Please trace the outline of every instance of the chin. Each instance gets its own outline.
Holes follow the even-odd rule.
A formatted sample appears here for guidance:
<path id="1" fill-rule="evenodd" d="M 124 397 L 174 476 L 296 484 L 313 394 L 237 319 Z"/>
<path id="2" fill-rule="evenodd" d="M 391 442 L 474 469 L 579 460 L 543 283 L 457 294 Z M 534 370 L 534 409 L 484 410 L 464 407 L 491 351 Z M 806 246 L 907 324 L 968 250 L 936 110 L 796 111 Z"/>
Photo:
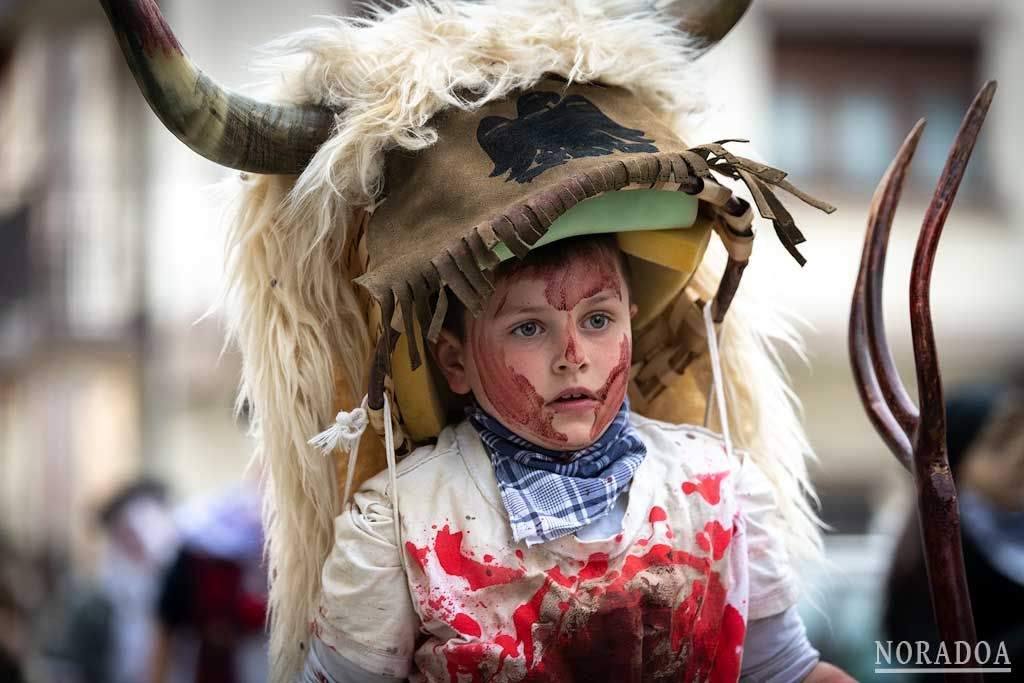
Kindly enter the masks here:
<path id="1" fill-rule="evenodd" d="M 588 420 L 585 425 L 582 421 L 575 421 L 570 424 L 559 425 L 557 420 L 553 426 L 556 430 L 566 436 L 566 440 L 555 444 L 550 444 L 549 447 L 555 450 L 568 451 L 576 451 L 587 447 L 593 444 L 596 440 L 591 434 L 593 424 L 592 420 Z"/>

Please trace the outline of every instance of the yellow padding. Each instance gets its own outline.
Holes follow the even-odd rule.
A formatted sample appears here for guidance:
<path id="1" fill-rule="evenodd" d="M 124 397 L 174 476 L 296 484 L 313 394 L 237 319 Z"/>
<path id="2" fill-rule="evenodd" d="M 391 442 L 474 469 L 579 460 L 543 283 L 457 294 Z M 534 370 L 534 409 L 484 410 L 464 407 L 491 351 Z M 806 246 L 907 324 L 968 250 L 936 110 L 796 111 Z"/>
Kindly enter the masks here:
<path id="1" fill-rule="evenodd" d="M 632 273 L 631 299 L 638 307 L 637 315 L 633 318 L 632 325 L 634 329 L 641 329 L 654 319 L 678 294 L 689 280 L 689 275 L 633 256 L 629 256 Z"/>
<path id="2" fill-rule="evenodd" d="M 437 436 L 445 425 L 445 410 L 429 369 L 430 360 L 423 347 L 421 332 L 415 324 L 416 342 L 423 362 L 415 371 L 411 370 L 406 335 L 400 335 L 392 356 L 392 371 L 395 389 L 395 397 L 407 433 L 414 443 L 418 444 Z"/>
<path id="3" fill-rule="evenodd" d="M 632 271 L 631 292 L 633 301 L 638 307 L 638 312 L 633 321 L 634 330 L 641 328 L 656 318 L 687 284 L 701 261 L 709 242 L 712 231 L 711 221 L 699 217 L 697 222 L 688 228 L 674 230 L 659 230 L 618 233 L 617 238 L 620 249 L 629 256 Z"/>
<path id="4" fill-rule="evenodd" d="M 669 230 L 654 230 L 616 233 L 619 247 L 627 254 L 689 275 L 693 274 L 701 260 L 709 242 L 711 233 L 711 222 L 701 218 L 692 227 Z"/>

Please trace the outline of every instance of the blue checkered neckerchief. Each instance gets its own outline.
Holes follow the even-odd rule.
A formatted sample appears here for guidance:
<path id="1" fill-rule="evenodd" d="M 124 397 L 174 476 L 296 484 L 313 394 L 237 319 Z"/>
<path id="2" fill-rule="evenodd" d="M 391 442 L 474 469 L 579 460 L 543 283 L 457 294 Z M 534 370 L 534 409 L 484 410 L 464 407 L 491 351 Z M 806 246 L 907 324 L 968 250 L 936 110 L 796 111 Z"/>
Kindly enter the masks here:
<path id="1" fill-rule="evenodd" d="M 628 491 L 633 476 L 646 455 L 646 447 L 629 421 L 629 405 L 626 399 L 619 411 L 600 438 L 590 446 L 575 452 L 563 452 L 543 449 L 513 433 L 474 403 L 467 410 L 468 419 L 478 432 L 489 453 L 510 523 L 515 541 L 525 540 L 530 546 L 571 534 L 609 512 L 620 494 Z"/>

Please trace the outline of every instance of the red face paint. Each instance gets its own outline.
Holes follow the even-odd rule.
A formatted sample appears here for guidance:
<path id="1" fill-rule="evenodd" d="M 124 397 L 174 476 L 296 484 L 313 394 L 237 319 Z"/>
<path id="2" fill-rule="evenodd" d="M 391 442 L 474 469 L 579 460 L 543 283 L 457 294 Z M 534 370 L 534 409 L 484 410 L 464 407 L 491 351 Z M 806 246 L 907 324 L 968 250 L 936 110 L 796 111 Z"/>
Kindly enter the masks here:
<path id="1" fill-rule="evenodd" d="M 566 318 L 567 342 L 565 352 L 565 361 L 571 364 L 578 365 L 583 364 L 583 358 L 579 348 L 578 334 L 575 328 L 575 324 L 570 313 Z"/>
<path id="2" fill-rule="evenodd" d="M 596 440 L 604 431 L 614 418 L 622 404 L 627 391 L 632 352 L 631 347 L 631 338 L 627 335 L 623 335 L 619 345 L 619 357 L 617 365 L 610 372 L 598 394 L 601 404 L 596 412 L 593 425 L 591 429 L 591 439 Z"/>
<path id="3" fill-rule="evenodd" d="M 549 266 L 545 268 L 528 266 L 520 269 L 516 276 L 517 279 L 524 278 L 539 279 L 545 281 L 545 297 L 549 305 L 560 311 L 571 311 L 583 300 L 594 296 L 606 290 L 610 290 L 621 300 L 621 279 L 617 264 L 611 255 L 602 253 L 598 258 L 572 258 L 567 263 Z"/>
<path id="4" fill-rule="evenodd" d="M 544 410 L 545 401 L 526 376 L 520 374 L 506 362 L 504 353 L 494 353 L 484 337 L 483 325 L 470 321 L 470 344 L 484 393 L 496 412 L 495 416 L 507 422 L 509 427 L 515 431 L 525 431 L 524 435 L 532 440 L 548 441 L 560 444 L 567 441 L 567 436 L 553 428 L 554 413 Z"/>
<path id="5" fill-rule="evenodd" d="M 470 320 L 466 343 L 475 370 L 469 373 L 469 385 L 487 411 L 520 436 L 548 449 L 571 451 L 590 445 L 608 426 L 625 398 L 631 357 L 630 311 L 623 297 L 624 282 L 613 254 L 580 254 L 552 267 L 524 266 L 498 282 L 493 304 L 488 304 L 481 318 Z M 553 403 L 563 391 L 576 389 L 593 394 L 593 398 L 579 400 L 579 406 L 569 402 Z M 539 333 L 521 336 L 512 325 L 521 321 L 537 323 Z M 608 315 L 607 327 L 591 327 L 590 316 L 600 311 Z M 603 294 L 605 300 L 584 301 Z"/>

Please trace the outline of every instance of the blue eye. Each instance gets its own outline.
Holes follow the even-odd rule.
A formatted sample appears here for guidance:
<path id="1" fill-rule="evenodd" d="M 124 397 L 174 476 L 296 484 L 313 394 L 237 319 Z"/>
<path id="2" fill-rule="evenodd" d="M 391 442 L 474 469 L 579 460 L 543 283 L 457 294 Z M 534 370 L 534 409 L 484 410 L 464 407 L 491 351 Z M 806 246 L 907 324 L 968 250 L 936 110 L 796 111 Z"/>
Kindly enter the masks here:
<path id="1" fill-rule="evenodd" d="M 598 330 L 603 329 L 608 325 L 610 321 L 608 316 L 603 313 L 596 313 L 586 318 L 587 325 L 589 328 Z"/>
<path id="2" fill-rule="evenodd" d="M 535 322 L 525 322 L 514 328 L 512 332 L 514 335 L 526 338 L 530 338 L 536 336 L 540 331 L 540 325 Z"/>

